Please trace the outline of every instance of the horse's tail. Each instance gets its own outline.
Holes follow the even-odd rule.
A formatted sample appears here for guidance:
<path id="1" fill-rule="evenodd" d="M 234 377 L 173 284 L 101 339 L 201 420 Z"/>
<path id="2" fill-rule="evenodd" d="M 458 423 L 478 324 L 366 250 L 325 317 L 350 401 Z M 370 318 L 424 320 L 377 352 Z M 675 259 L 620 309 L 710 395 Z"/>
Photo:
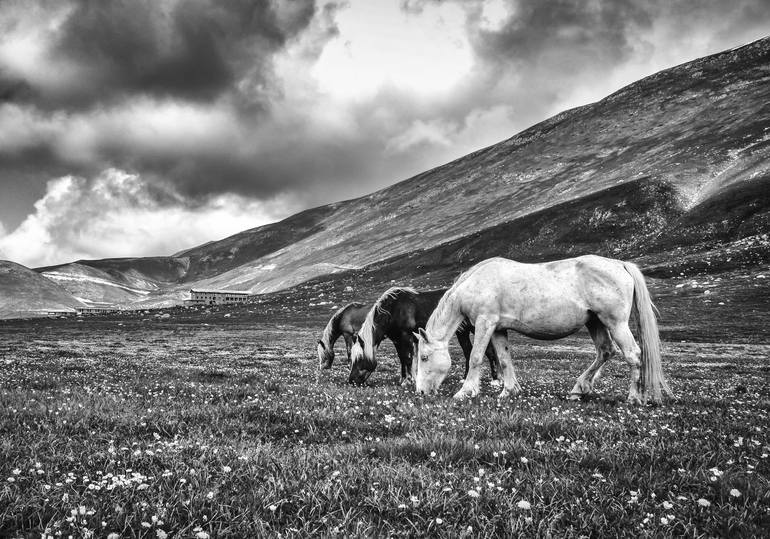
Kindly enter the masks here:
<path id="1" fill-rule="evenodd" d="M 631 276 L 634 282 L 634 303 L 633 307 L 636 312 L 637 326 L 641 351 L 641 383 L 643 399 L 659 403 L 662 399 L 662 393 L 673 396 L 672 392 L 663 375 L 661 364 L 661 349 L 656 314 L 657 310 L 653 304 L 642 273 L 635 264 L 628 262 L 623 262 L 624 267 Z"/>

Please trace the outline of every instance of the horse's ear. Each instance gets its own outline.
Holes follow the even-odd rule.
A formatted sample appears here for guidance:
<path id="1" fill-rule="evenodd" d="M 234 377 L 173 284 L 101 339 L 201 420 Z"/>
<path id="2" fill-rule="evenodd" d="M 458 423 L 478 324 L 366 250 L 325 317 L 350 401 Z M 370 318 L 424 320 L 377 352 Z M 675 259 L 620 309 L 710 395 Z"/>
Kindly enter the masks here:
<path id="1" fill-rule="evenodd" d="M 430 339 L 427 333 L 424 329 L 425 328 L 420 328 L 418 329 L 419 335 L 419 337 L 423 339 L 424 342 L 429 343 Z"/>
<path id="2" fill-rule="evenodd" d="M 418 341 L 419 341 L 420 337 L 420 334 L 417 332 L 412 332 L 415 340 Z"/>
<path id="3" fill-rule="evenodd" d="M 325 349 L 326 348 L 324 344 L 321 340 L 318 340 L 318 344 L 322 346 L 321 347 Z"/>

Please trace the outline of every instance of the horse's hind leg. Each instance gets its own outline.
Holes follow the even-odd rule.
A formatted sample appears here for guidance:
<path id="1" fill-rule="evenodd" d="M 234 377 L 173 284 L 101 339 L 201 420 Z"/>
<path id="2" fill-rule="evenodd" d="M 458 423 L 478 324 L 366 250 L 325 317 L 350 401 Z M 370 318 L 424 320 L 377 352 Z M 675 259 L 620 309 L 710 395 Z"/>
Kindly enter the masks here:
<path id="1" fill-rule="evenodd" d="M 569 400 L 578 400 L 582 395 L 586 395 L 592 393 L 596 382 L 600 376 L 602 368 L 605 362 L 611 358 L 614 352 L 614 345 L 608 329 L 594 316 L 586 325 L 596 347 L 597 356 L 593 363 L 578 378 L 575 385 L 568 396 Z"/>
<path id="2" fill-rule="evenodd" d="M 464 378 L 467 378 L 469 367 L 469 360 L 472 349 L 472 344 L 470 338 L 470 325 L 468 321 L 464 320 L 456 332 L 456 337 L 464 355 L 465 361 L 465 367 Z"/>
<path id="3" fill-rule="evenodd" d="M 628 398 L 629 404 L 642 404 L 640 391 L 641 367 L 640 357 L 641 351 L 633 336 L 626 320 L 613 325 L 608 325 L 609 331 L 614 341 L 620 349 L 624 357 L 630 368 L 630 382 Z"/>
<path id="4" fill-rule="evenodd" d="M 491 342 L 486 351 L 486 356 L 489 362 L 490 369 L 491 375 L 493 381 L 493 385 L 500 385 L 501 383 L 500 378 L 499 380 L 502 367 L 499 360 L 499 354 L 497 354 L 495 348 Z M 506 346 L 507 344 L 507 334 L 506 336 Z"/>
<path id="5" fill-rule="evenodd" d="M 497 331 L 493 334 L 489 348 L 492 348 L 496 358 L 499 362 L 500 373 L 503 381 L 503 389 L 498 398 L 505 398 L 510 395 L 515 396 L 521 391 L 521 387 L 516 377 L 510 350 L 507 333 L 506 331 Z"/>

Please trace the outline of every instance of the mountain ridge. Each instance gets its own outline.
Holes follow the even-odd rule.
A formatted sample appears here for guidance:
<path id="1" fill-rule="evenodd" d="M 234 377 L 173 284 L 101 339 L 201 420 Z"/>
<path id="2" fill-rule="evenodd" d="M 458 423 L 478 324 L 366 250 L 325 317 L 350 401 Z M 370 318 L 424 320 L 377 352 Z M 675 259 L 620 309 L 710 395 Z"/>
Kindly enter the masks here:
<path id="1" fill-rule="evenodd" d="M 586 213 L 588 209 L 579 203 L 607 190 L 626 184 L 632 193 L 640 185 L 669 186 L 659 192 L 670 211 L 655 215 L 654 230 L 648 226 L 646 233 L 660 236 L 681 228 L 677 221 L 726 190 L 745 205 L 752 201 L 740 196 L 742 187 L 761 193 L 751 182 L 767 177 L 770 143 L 770 38 L 675 66 L 625 86 L 597 102 L 566 110 L 499 142 L 365 196 L 305 210 L 284 220 L 181 251 L 180 256 L 80 261 L 36 270 L 55 279 L 56 273 L 111 280 L 113 285 L 78 285 L 77 294 L 92 300 L 116 297 L 104 287 L 128 286 L 143 291 L 135 297 L 122 293 L 125 304 L 160 305 L 179 301 L 190 287 L 249 289 L 256 293 L 267 293 L 289 288 L 326 275 L 340 275 L 412 253 L 434 249 L 479 234 L 492 233 L 496 227 L 524 219 L 533 237 L 541 233 L 527 217 L 574 201 Z M 698 225 L 716 230 L 719 214 L 709 221 L 702 214 Z M 766 219 L 758 216 L 753 231 L 767 231 Z M 648 248 L 669 249 L 671 237 L 659 245 L 647 243 Z M 61 285 L 75 289 L 74 281 L 59 277 Z M 759 215 L 766 215 L 767 201 L 762 199 Z M 643 245 L 629 236 L 622 241 Z M 552 252 L 568 254 L 570 249 Z"/>
<path id="2" fill-rule="evenodd" d="M 32 270 L 21 265 L 10 261 L 0 260 L 0 319 L 27 316 L 43 315 L 51 311 L 74 312 L 77 307 L 85 307 L 84 303 L 78 300 L 68 291 L 63 287 Z"/>

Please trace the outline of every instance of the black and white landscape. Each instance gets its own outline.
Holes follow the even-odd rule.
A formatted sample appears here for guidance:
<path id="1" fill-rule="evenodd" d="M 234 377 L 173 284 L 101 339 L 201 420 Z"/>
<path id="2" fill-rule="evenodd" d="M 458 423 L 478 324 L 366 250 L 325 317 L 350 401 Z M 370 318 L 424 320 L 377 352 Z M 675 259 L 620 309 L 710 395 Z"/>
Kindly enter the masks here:
<path id="1" fill-rule="evenodd" d="M 353 2 L 347 3 L 279 2 L 63 2 L 0 2 L 0 259 L 0 356 L 0 535 L 12 537 L 511 536 L 762 536 L 770 525 L 768 382 L 770 378 L 770 9 L 764 2 L 481 2 Z M 451 399 L 463 383 L 463 350 L 451 341 L 452 369 L 435 396 L 417 395 L 390 342 L 382 342 L 375 371 L 362 386 L 348 384 L 350 367 L 342 338 L 330 369 L 319 369 L 318 342 L 332 315 L 352 301 L 368 307 L 392 286 L 429 290 L 449 288 L 461 273 L 492 256 L 539 264 L 589 254 L 633 262 L 641 269 L 658 312 L 663 369 L 674 396 L 655 406 L 627 404 L 629 368 L 617 353 L 592 392 L 575 401 L 564 398 L 597 354 L 587 330 L 550 342 L 508 333 L 521 393 L 503 400 L 486 364 L 478 397 Z"/>

